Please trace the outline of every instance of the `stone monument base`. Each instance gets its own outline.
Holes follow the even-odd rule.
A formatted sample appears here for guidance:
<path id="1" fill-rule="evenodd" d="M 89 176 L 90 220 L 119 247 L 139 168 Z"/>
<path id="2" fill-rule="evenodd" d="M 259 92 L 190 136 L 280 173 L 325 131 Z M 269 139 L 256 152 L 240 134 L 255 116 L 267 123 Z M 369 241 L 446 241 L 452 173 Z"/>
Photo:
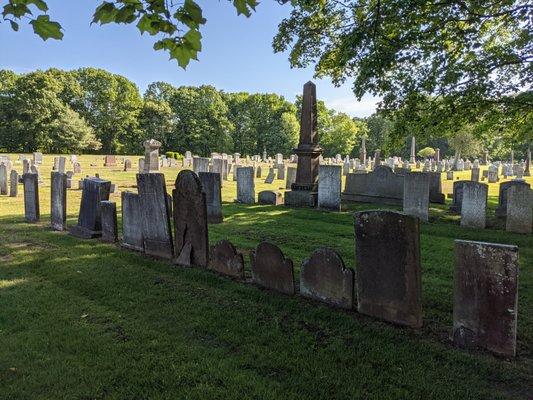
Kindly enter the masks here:
<path id="1" fill-rule="evenodd" d="M 89 239 L 98 238 L 102 236 L 102 232 L 100 231 L 93 231 L 79 226 L 76 226 L 69 228 L 69 233 L 76 237 L 84 239 Z"/>
<path id="2" fill-rule="evenodd" d="M 316 192 L 300 190 L 294 190 L 285 192 L 284 202 L 286 206 L 301 207 L 316 207 L 317 203 L 317 199 L 318 193 Z"/>

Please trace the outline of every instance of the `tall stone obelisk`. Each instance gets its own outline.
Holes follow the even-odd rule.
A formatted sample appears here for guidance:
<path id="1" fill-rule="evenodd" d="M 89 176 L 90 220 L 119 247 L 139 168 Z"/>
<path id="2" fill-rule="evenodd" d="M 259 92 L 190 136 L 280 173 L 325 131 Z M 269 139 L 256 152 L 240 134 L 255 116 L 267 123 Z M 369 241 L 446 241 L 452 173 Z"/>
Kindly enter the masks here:
<path id="1" fill-rule="evenodd" d="M 359 158 L 361 163 L 366 166 L 366 154 L 367 156 L 366 147 L 366 138 L 364 135 L 361 140 L 361 146 L 359 154 Z"/>
<path id="2" fill-rule="evenodd" d="M 299 142 L 298 146 L 294 151 L 298 157 L 296 177 L 295 181 L 291 186 L 291 191 L 285 192 L 285 205 L 296 206 L 308 206 L 315 207 L 317 201 L 319 160 L 322 150 L 318 144 L 316 85 L 311 82 L 307 82 L 304 86 L 303 94 Z"/>
<path id="3" fill-rule="evenodd" d="M 416 145 L 415 138 L 413 135 L 411 142 L 410 160 L 410 162 L 411 164 L 416 163 Z"/>

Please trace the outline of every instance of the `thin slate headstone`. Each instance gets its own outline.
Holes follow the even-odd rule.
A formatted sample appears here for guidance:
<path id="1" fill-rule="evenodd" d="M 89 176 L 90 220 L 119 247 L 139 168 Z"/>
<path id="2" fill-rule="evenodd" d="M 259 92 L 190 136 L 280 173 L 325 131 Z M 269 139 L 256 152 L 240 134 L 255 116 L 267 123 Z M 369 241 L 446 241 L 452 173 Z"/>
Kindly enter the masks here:
<path id="1" fill-rule="evenodd" d="M 253 167 L 238 167 L 236 171 L 237 181 L 237 202 L 245 204 L 255 204 L 255 195 L 254 172 Z"/>
<path id="2" fill-rule="evenodd" d="M 531 189 L 525 185 L 513 185 L 507 191 L 507 206 L 506 227 L 506 231 L 510 232 L 526 234 L 532 234 L 532 218 L 533 220 L 532 210 L 533 194 Z"/>
<path id="3" fill-rule="evenodd" d="M 144 250 L 143 228 L 142 224 L 140 202 L 140 197 L 138 194 L 126 191 L 121 193 L 122 203 L 122 227 L 123 225 L 122 233 L 123 237 L 122 246 L 129 249 L 143 252 Z"/>
<path id="4" fill-rule="evenodd" d="M 193 171 L 198 175 L 201 173 L 205 173 L 209 172 L 209 158 L 199 157 L 194 157 L 192 163 L 193 167 Z"/>
<path id="5" fill-rule="evenodd" d="M 117 214 L 116 203 L 109 201 L 103 201 L 100 203 L 101 211 L 102 231 L 102 235 L 101 239 L 106 242 L 112 243 L 116 243 L 118 240 L 118 231 Z"/>
<path id="6" fill-rule="evenodd" d="M 292 186 L 292 185 L 296 180 L 297 167 L 288 167 L 287 169 L 286 184 L 285 188 L 288 190 L 290 190 Z"/>
<path id="7" fill-rule="evenodd" d="M 170 218 L 170 206 L 167 193 L 164 175 L 160 173 L 143 173 L 137 175 L 137 186 L 140 199 L 140 207 L 141 211 L 140 216 L 143 228 L 143 236 L 145 253 L 152 256 L 168 259 L 173 259 L 173 245 Z"/>
<path id="8" fill-rule="evenodd" d="M 208 223 L 221 223 L 223 220 L 221 193 L 221 178 L 220 174 L 211 172 L 200 172 L 199 177 L 202 187 L 203 192 L 205 193 L 207 209 L 207 215 Z"/>
<path id="9" fill-rule="evenodd" d="M 258 203 L 262 205 L 278 205 L 283 204 L 283 198 L 281 193 L 273 191 L 265 190 L 267 191 L 263 191 L 259 192 L 258 197 Z"/>
<path id="10" fill-rule="evenodd" d="M 79 238 L 88 239 L 96 238 L 101 236 L 101 219 L 100 202 L 109 200 L 111 182 L 94 177 L 84 179 L 84 184 L 78 220 L 78 225 L 69 229 L 71 234 Z"/>
<path id="11" fill-rule="evenodd" d="M 496 210 L 496 217 L 506 217 L 507 213 L 507 197 L 509 188 L 513 186 L 524 186 L 530 189 L 530 185 L 526 182 L 522 180 L 514 180 L 501 183 L 499 189 L 499 199 L 498 206 Z"/>
<path id="12" fill-rule="evenodd" d="M 304 296 L 318 300 L 341 308 L 350 309 L 354 308 L 354 270 L 346 268 L 340 255 L 332 249 L 326 248 L 321 248 L 314 251 L 309 259 L 304 260 L 302 263 L 300 279 L 300 293 Z"/>
<path id="13" fill-rule="evenodd" d="M 453 184 L 453 194 L 452 203 L 449 208 L 450 211 L 454 213 L 460 214 L 463 200 L 463 192 L 464 184 L 469 181 L 455 181 Z"/>
<path id="14" fill-rule="evenodd" d="M 178 175 L 175 182 L 175 188 L 173 191 L 173 211 L 175 234 L 175 244 L 176 257 L 175 262 L 180 265 L 187 266 L 195 265 L 196 266 L 207 267 L 209 247 L 208 242 L 207 210 L 206 203 L 206 196 L 202 189 L 202 185 L 198 177 L 193 171 L 187 170 L 182 170 Z"/>
<path id="15" fill-rule="evenodd" d="M 10 187 L 9 196 L 12 197 L 17 197 L 18 191 L 19 176 L 17 171 L 13 169 L 10 174 Z"/>
<path id="16" fill-rule="evenodd" d="M 293 264 L 291 259 L 285 258 L 281 250 L 276 246 L 267 242 L 261 242 L 254 251 L 250 254 L 251 262 L 252 276 L 253 282 L 259 285 L 285 294 L 292 295 L 295 293 L 295 288 Z"/>
<path id="17" fill-rule="evenodd" d="M 38 174 L 28 173 L 22 176 L 24 191 L 24 201 L 25 217 L 26 221 L 32 223 L 39 222 L 40 218 L 39 188 L 38 185 Z"/>
<path id="18" fill-rule="evenodd" d="M 318 208 L 325 210 L 336 211 L 340 211 L 341 207 L 341 195 L 342 173 L 342 167 L 337 165 L 321 165 L 319 168 L 318 203 Z"/>
<path id="19" fill-rule="evenodd" d="M 272 184 L 275 178 L 275 172 L 274 168 L 270 168 L 269 171 L 269 172 L 265 180 L 265 184 Z"/>
<path id="20" fill-rule="evenodd" d="M 62 231 L 66 229 L 67 205 L 67 175 L 60 172 L 51 172 L 51 226 L 53 230 Z"/>
<path id="21" fill-rule="evenodd" d="M 211 247 L 209 263 L 209 269 L 213 270 L 221 274 L 233 277 L 240 280 L 244 280 L 244 262 L 243 255 L 238 253 L 235 247 L 227 240 L 223 240 Z"/>
<path id="22" fill-rule="evenodd" d="M 408 172 L 404 178 L 403 203 L 403 212 L 407 215 L 418 217 L 423 221 L 427 222 L 429 217 L 429 196 L 430 176 L 428 173 L 412 172 Z"/>
<path id="23" fill-rule="evenodd" d="M 2 163 L 0 163 L 0 195 L 8 195 L 8 169 L 6 164 Z"/>
<path id="24" fill-rule="evenodd" d="M 484 229 L 486 224 L 486 210 L 488 190 L 488 185 L 482 183 L 470 181 L 465 181 L 463 188 L 463 196 L 461 210 L 461 226 L 480 229 Z"/>
<path id="25" fill-rule="evenodd" d="M 418 218 L 391 211 L 365 211 L 355 213 L 355 234 L 358 312 L 378 318 L 394 323 L 414 327 L 422 327 L 421 282 L 420 231 Z"/>
<path id="26" fill-rule="evenodd" d="M 507 245 L 460 240 L 455 240 L 455 249 L 454 304 L 453 311 L 453 324 L 452 339 L 456 346 L 470 348 L 481 347 L 498 354 L 508 356 L 516 356 L 517 300 L 517 287 L 519 264 L 518 247 Z"/>

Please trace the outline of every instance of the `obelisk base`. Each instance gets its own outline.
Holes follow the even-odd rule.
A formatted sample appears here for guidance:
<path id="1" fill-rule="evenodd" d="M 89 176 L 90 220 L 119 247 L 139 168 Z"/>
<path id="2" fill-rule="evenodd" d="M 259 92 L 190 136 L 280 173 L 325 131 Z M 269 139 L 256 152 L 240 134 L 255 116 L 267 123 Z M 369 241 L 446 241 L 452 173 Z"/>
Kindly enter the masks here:
<path id="1" fill-rule="evenodd" d="M 293 190 L 291 191 L 286 191 L 285 194 L 284 204 L 287 206 L 298 207 L 316 207 L 317 201 L 318 193 L 316 192 L 301 190 Z"/>

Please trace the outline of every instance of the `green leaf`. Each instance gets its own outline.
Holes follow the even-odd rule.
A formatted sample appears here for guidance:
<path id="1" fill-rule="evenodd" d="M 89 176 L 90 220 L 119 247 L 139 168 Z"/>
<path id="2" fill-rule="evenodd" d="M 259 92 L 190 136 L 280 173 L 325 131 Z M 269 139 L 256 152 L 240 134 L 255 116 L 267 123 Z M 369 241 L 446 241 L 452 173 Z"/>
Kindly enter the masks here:
<path id="1" fill-rule="evenodd" d="M 197 30 L 191 29 L 183 36 L 183 40 L 184 40 L 189 44 L 190 48 L 197 51 L 201 51 L 201 37 L 202 39 L 201 33 Z"/>
<path id="2" fill-rule="evenodd" d="M 35 33 L 40 36 L 43 40 L 52 39 L 60 40 L 63 38 L 63 34 L 61 31 L 61 26 L 58 22 L 50 21 L 50 17 L 47 15 L 41 15 L 34 19 L 30 23 L 33 27 Z"/>
<path id="3" fill-rule="evenodd" d="M 2 15 L 5 17 L 8 15 L 12 15 L 16 18 L 20 18 L 25 15 L 28 14 L 28 15 L 32 15 L 32 13 L 30 9 L 24 4 L 9 3 L 4 6 L 4 7 Z"/>
<path id="4" fill-rule="evenodd" d="M 104 1 L 95 11 L 92 23 L 96 23 L 105 24 L 115 22 L 116 17 L 118 10 L 113 3 L 107 2 Z"/>
<path id="5" fill-rule="evenodd" d="M 48 11 L 48 7 L 45 1 L 41 0 L 28 0 L 27 3 L 29 4 L 33 4 L 40 10 L 45 12 Z"/>
<path id="6" fill-rule="evenodd" d="M 137 24 L 137 27 L 141 33 L 147 32 L 152 36 L 160 32 L 160 28 L 161 18 L 156 14 L 144 14 Z"/>
<path id="7" fill-rule="evenodd" d="M 15 22 L 11 20 L 9 20 L 11 27 L 14 31 L 18 31 L 19 30 L 19 26 L 18 23 Z"/>

